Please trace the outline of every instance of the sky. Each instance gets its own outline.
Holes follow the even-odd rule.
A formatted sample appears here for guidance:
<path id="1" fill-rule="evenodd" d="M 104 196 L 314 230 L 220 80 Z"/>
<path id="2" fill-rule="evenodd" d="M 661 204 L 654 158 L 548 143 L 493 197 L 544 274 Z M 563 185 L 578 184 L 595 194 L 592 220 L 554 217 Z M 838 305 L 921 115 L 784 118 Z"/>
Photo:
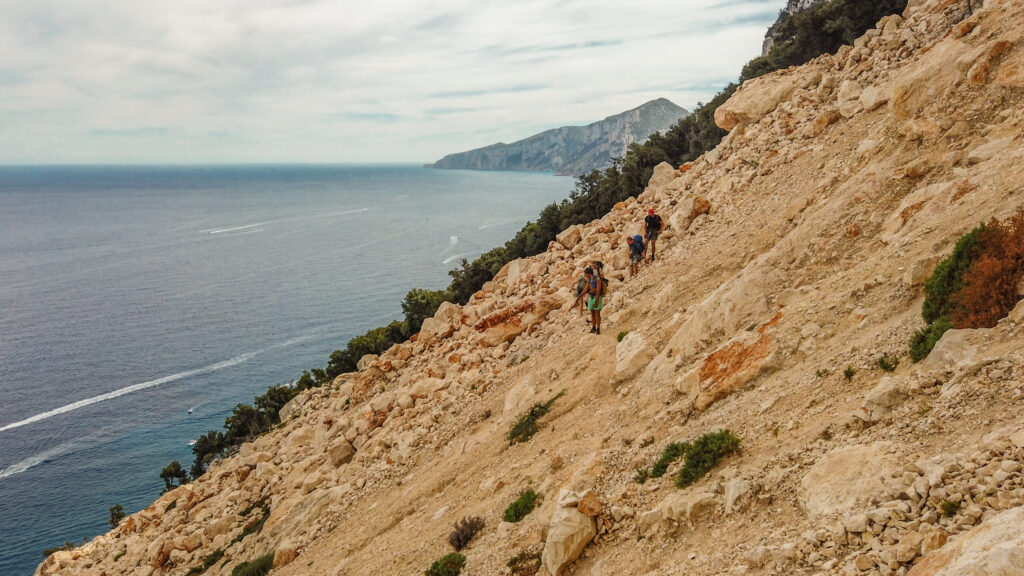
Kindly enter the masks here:
<path id="1" fill-rule="evenodd" d="M 557 126 L 589 124 L 663 96 L 690 110 L 736 79 L 744 62 L 759 55 L 764 34 L 787 0 L 617 0 L 433 0 L 173 0 L 0 0 L 0 164 L 305 163 L 431 162 L 445 155 L 499 142 L 511 142 Z"/>

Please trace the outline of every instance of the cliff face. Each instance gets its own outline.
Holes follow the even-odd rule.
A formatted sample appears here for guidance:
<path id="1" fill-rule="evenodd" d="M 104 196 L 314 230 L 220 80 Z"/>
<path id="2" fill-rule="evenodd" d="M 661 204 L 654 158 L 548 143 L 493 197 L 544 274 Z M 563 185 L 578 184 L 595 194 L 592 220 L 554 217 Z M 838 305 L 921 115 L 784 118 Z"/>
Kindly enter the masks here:
<path id="1" fill-rule="evenodd" d="M 585 126 L 569 126 L 553 129 L 510 144 L 500 143 L 466 152 L 449 155 L 430 166 L 436 168 L 492 170 L 519 170 L 555 172 L 562 175 L 578 175 L 609 166 L 612 158 L 622 156 L 631 142 L 644 143 L 654 132 L 665 131 L 689 113 L 666 99 L 658 99 L 646 103 L 639 107 Z"/>
<path id="2" fill-rule="evenodd" d="M 108 533 L 74 550 L 54 553 L 37 569 L 37 575 L 229 575 L 240 563 L 270 554 L 275 576 L 419 574 L 446 553 L 454 521 L 480 515 L 487 525 L 465 550 L 465 575 L 509 573 L 508 560 L 523 551 L 540 554 L 542 575 L 792 574 L 944 576 L 1024 572 L 1024 303 L 992 328 L 948 331 L 927 359 L 914 365 L 907 356 L 907 340 L 921 325 L 922 281 L 960 236 L 985 219 L 1007 217 L 1021 206 L 1020 175 L 1024 170 L 1024 6 L 1009 0 L 991 0 L 968 20 L 957 1 L 912 2 L 902 17 L 887 17 L 852 46 L 804 65 L 749 81 L 716 113 L 716 123 L 731 132 L 719 147 L 678 170 L 661 164 L 641 197 L 621 203 L 603 219 L 569 229 L 541 255 L 511 262 L 465 306 L 444 305 L 418 336 L 320 389 L 305 392 L 285 407 L 282 426 L 217 463 L 199 480 L 170 492 Z M 741 449 L 685 490 L 674 487 L 675 463 L 664 477 L 636 483 L 637 469 L 650 466 L 669 442 L 684 442 L 724 427 L 741 437 Z M 611 281 L 601 336 L 592 334 L 572 306 L 576 278 L 593 258 L 604 261 Z M 636 233 L 649 207 L 667 220 L 655 262 L 628 278 L 625 235 Z M 561 392 L 532 440 L 510 446 L 505 435 L 520 416 Z M 527 487 L 542 495 L 540 506 L 517 524 L 502 522 L 502 512 Z M 883 356 L 899 361 L 889 372 L 879 366 Z"/>
<path id="3" fill-rule="evenodd" d="M 766 56 L 770 50 L 775 40 L 777 25 L 785 15 L 793 14 L 825 1 L 826 0 L 788 0 L 785 8 L 781 11 L 780 15 L 775 24 L 770 27 L 766 33 L 762 49 L 762 56 Z"/>

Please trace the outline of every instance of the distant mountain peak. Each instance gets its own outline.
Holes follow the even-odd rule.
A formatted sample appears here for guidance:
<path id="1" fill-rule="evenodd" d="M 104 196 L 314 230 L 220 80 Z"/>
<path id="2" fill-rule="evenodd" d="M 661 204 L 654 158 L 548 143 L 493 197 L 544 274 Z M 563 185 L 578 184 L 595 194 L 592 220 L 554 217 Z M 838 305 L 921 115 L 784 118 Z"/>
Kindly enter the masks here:
<path id="1" fill-rule="evenodd" d="M 657 98 L 632 109 L 613 115 L 585 126 L 565 126 L 554 128 L 509 144 L 500 142 L 465 152 L 450 154 L 430 166 L 434 168 L 457 169 L 545 171 L 566 175 L 578 175 L 609 166 L 613 158 L 622 156 L 632 142 L 643 143 L 655 132 L 664 132 L 690 113 L 665 98 Z"/>

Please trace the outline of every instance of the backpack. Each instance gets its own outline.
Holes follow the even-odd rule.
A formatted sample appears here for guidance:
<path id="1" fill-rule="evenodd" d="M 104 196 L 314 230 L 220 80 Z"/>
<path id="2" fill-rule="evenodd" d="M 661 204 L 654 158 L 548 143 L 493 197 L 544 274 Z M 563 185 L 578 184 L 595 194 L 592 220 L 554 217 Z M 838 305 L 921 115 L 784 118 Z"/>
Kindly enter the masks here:
<path id="1" fill-rule="evenodd" d="M 576 287 L 576 295 L 579 296 L 583 291 L 586 287 L 586 276 L 581 276 L 578 280 Z"/>
<path id="2" fill-rule="evenodd" d="M 640 253 L 644 252 L 645 246 L 644 240 L 642 235 L 638 234 L 633 237 L 633 241 L 634 239 L 633 249 Z"/>

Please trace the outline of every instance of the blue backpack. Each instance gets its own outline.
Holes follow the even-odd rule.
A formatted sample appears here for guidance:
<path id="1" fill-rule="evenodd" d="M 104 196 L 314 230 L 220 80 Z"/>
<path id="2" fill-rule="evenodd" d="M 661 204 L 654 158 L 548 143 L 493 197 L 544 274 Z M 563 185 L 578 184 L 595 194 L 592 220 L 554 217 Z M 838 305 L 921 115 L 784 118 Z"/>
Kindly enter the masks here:
<path id="1" fill-rule="evenodd" d="M 634 240 L 632 249 L 638 253 L 642 253 L 644 251 L 645 247 L 644 241 L 642 235 L 638 234 L 633 237 L 633 241 Z"/>

